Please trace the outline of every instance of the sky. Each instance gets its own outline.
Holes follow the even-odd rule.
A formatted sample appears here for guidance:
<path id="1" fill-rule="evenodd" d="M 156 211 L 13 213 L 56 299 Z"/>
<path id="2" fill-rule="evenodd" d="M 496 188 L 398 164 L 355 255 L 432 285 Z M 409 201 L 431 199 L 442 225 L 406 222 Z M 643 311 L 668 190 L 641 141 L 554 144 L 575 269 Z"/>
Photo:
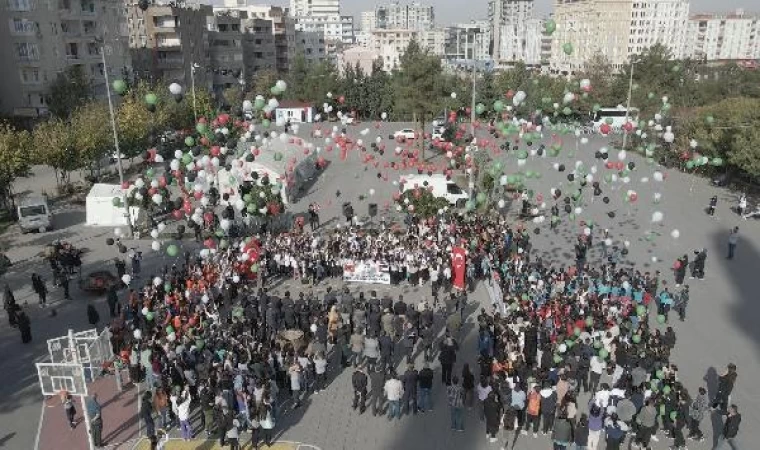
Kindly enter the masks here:
<path id="1" fill-rule="evenodd" d="M 487 18 L 488 0 L 417 0 L 421 3 L 435 6 L 436 25 L 448 25 L 465 22 L 472 20 Z M 718 2 L 714 0 L 691 0 L 690 12 L 731 12 L 738 8 L 743 8 L 749 12 L 753 11 L 760 13 L 760 3 L 756 0 L 722 0 Z M 373 9 L 375 5 L 390 3 L 390 0 L 341 0 L 342 14 L 353 15 L 358 18 L 360 12 Z M 553 0 L 536 0 L 536 9 L 539 17 L 548 15 L 552 9 Z M 257 3 L 267 4 L 269 3 L 284 6 L 289 6 L 289 0 L 256 0 Z M 411 3 L 411 0 L 400 0 L 400 3 Z M 465 2 L 467 7 L 462 7 Z"/>

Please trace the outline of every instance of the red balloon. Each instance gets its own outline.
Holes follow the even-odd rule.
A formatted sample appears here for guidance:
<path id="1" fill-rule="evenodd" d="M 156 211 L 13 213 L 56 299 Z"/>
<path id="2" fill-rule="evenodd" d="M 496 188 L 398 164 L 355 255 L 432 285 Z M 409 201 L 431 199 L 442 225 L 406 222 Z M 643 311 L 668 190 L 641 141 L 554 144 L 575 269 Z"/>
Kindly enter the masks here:
<path id="1" fill-rule="evenodd" d="M 610 125 L 606 123 L 602 123 L 600 127 L 600 132 L 604 135 L 606 135 L 610 133 L 611 129 Z"/>
<path id="2" fill-rule="evenodd" d="M 130 184 L 128 184 L 130 183 L 125 181 L 125 182 L 122 183 L 122 189 L 124 190 L 129 189 Z"/>
<path id="3" fill-rule="evenodd" d="M 338 99 L 338 101 L 340 104 L 344 104 L 345 102 L 345 98 L 344 96 L 340 96 Z"/>
<path id="4" fill-rule="evenodd" d="M 680 269 L 682 264 L 680 260 L 676 260 L 673 265 L 673 269 L 676 270 Z"/>
<path id="5" fill-rule="evenodd" d="M 193 195 L 196 200 L 200 200 L 203 196 L 203 193 L 199 191 L 196 192 L 195 191 Z"/>
<path id="6" fill-rule="evenodd" d="M 637 193 L 633 192 L 635 193 L 631 193 L 629 197 L 630 202 L 634 202 L 636 201 L 638 197 Z"/>
<path id="7" fill-rule="evenodd" d="M 173 217 L 177 220 L 179 220 L 182 218 L 183 214 L 182 210 L 181 209 L 177 209 L 172 212 Z"/>
<path id="8" fill-rule="evenodd" d="M 219 156 L 221 153 L 220 147 L 218 146 L 212 146 L 210 150 L 211 155 L 217 157 L 215 156 Z"/>

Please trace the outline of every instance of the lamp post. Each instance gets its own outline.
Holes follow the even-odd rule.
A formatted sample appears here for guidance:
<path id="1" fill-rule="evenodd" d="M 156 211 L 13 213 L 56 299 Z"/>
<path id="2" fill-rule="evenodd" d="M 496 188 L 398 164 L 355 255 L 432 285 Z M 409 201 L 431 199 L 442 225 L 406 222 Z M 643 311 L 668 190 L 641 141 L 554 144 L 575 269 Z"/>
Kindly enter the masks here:
<path id="1" fill-rule="evenodd" d="M 124 189 L 124 180 L 122 160 L 117 131 L 113 103 L 111 96 L 110 82 L 105 58 L 106 50 L 104 43 L 104 39 L 100 39 L 100 45 L 101 55 L 109 109 L 110 118 L 113 136 L 120 187 L 122 194 L 122 200 L 125 210 L 125 216 L 129 231 L 130 239 L 134 234 L 134 230 L 130 213 L 128 202 L 126 189 Z"/>
<path id="2" fill-rule="evenodd" d="M 192 61 L 191 68 L 191 83 L 192 93 L 193 107 L 194 119 L 197 123 L 197 111 L 196 100 L 195 77 L 195 71 L 201 66 L 196 63 Z"/>
<path id="3" fill-rule="evenodd" d="M 628 91 L 626 107 L 625 120 L 625 124 L 628 123 L 631 105 L 631 101 L 633 84 L 633 77 L 635 64 L 633 59 L 631 59 L 630 73 Z M 623 133 L 623 138 L 622 149 L 624 150 L 626 149 L 628 133 L 624 128 Z"/>
<path id="4" fill-rule="evenodd" d="M 470 123 L 470 133 L 473 139 L 467 149 L 467 153 L 473 161 L 474 166 L 474 157 L 473 153 L 477 150 L 477 140 L 475 134 L 476 106 L 477 86 L 477 75 L 481 72 L 485 73 L 491 71 L 493 64 L 492 60 L 481 61 L 471 60 L 466 60 L 460 63 L 460 66 L 470 70 L 472 74 L 472 91 L 471 100 Z M 470 166 L 468 177 L 468 188 L 470 200 L 474 192 L 474 170 Z"/>

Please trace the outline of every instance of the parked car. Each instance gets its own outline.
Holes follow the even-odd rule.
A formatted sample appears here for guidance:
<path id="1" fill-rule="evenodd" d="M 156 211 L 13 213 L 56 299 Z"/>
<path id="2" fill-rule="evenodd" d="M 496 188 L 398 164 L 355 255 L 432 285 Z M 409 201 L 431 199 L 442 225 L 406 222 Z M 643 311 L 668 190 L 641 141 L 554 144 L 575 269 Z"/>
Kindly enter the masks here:
<path id="1" fill-rule="evenodd" d="M 440 116 L 433 119 L 432 123 L 433 127 L 440 127 L 445 125 L 446 123 L 446 118 L 442 116 Z"/>
<path id="2" fill-rule="evenodd" d="M 416 135 L 416 131 L 410 128 L 405 128 L 394 133 L 393 138 L 399 140 L 397 139 L 405 140 L 411 140 L 415 139 Z"/>

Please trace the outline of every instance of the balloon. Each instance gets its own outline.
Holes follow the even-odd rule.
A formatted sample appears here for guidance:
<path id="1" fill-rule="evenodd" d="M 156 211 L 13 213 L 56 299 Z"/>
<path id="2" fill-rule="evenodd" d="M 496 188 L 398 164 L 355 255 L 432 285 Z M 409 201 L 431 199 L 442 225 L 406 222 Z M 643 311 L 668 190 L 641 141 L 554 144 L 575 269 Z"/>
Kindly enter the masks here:
<path id="1" fill-rule="evenodd" d="M 652 215 L 651 221 L 654 223 L 657 223 L 662 221 L 664 216 L 662 212 L 658 211 L 655 211 Z"/>
<path id="2" fill-rule="evenodd" d="M 646 306 L 642 305 L 638 305 L 636 311 L 638 316 L 642 316 L 646 315 L 647 310 Z"/>
<path id="3" fill-rule="evenodd" d="M 112 84 L 112 86 L 115 92 L 119 95 L 123 95 L 125 94 L 127 89 L 127 85 L 123 80 L 117 79 Z"/>
<path id="4" fill-rule="evenodd" d="M 169 90 L 172 95 L 180 95 L 182 92 L 182 86 L 177 83 L 173 83 L 169 85 Z"/>
<path id="5" fill-rule="evenodd" d="M 140 329 L 135 329 L 133 333 L 133 336 L 136 340 L 140 340 L 142 336 L 142 333 Z"/>
<path id="6" fill-rule="evenodd" d="M 670 393 L 672 389 L 669 385 L 665 385 L 663 388 L 663 393 L 666 395 L 670 394 Z M 674 411 L 671 413 L 671 417 L 672 417 L 672 413 L 673 414 L 677 413 Z"/>
<path id="7" fill-rule="evenodd" d="M 638 334 L 634 334 L 632 337 L 632 341 L 637 344 L 641 342 L 641 336 Z"/>
<path id="8" fill-rule="evenodd" d="M 562 48 L 563 52 L 567 55 L 571 55 L 573 53 L 574 49 L 572 43 L 568 42 L 564 44 L 563 43 Z"/>
<path id="9" fill-rule="evenodd" d="M 126 274 L 121 277 L 121 281 L 126 285 L 129 285 L 131 281 L 131 276 L 128 274 Z"/>
<path id="10" fill-rule="evenodd" d="M 145 95 L 144 100 L 146 104 L 150 106 L 154 106 L 156 105 L 158 101 L 158 97 L 153 93 L 149 93 Z"/>
<path id="11" fill-rule="evenodd" d="M 678 239 L 680 236 L 680 231 L 677 229 L 673 229 L 670 234 L 673 239 Z"/>
<path id="12" fill-rule="evenodd" d="M 663 315 L 661 314 L 657 316 L 657 322 L 660 324 L 664 324 L 666 321 L 666 317 Z"/>
<path id="13" fill-rule="evenodd" d="M 558 346 L 558 351 L 561 353 L 565 353 L 567 350 L 567 345 L 563 343 Z"/>
<path id="14" fill-rule="evenodd" d="M 556 23 L 553 19 L 549 19 L 545 22 L 544 26 L 544 30 L 547 35 L 551 35 L 555 32 L 557 27 Z"/>
<path id="15" fill-rule="evenodd" d="M 179 250 L 176 244 L 172 244 L 168 246 L 166 250 L 168 255 L 172 257 L 176 257 L 179 252 Z"/>
<path id="16" fill-rule="evenodd" d="M 607 350 L 602 348 L 602 349 L 599 350 L 599 356 L 601 359 L 605 359 L 607 358 L 609 354 Z"/>
<path id="17" fill-rule="evenodd" d="M 152 250 L 157 251 L 159 251 L 161 247 L 161 245 L 159 241 L 156 241 L 154 240 L 151 245 Z"/>

